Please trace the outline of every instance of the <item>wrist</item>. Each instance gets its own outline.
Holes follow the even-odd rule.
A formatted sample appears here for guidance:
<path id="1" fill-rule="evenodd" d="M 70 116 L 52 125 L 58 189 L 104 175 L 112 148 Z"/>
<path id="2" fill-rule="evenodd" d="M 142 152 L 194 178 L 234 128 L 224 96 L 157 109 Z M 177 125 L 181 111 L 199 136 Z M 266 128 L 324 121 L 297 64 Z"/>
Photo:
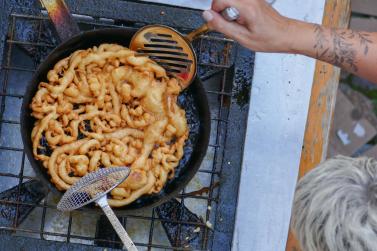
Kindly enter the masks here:
<path id="1" fill-rule="evenodd" d="M 308 46 L 310 46 L 311 42 L 313 39 L 312 24 L 306 23 L 298 20 L 290 19 L 288 21 L 288 26 L 287 30 L 285 34 L 286 40 L 286 49 L 285 53 L 300 54 L 307 55 L 309 49 Z"/>

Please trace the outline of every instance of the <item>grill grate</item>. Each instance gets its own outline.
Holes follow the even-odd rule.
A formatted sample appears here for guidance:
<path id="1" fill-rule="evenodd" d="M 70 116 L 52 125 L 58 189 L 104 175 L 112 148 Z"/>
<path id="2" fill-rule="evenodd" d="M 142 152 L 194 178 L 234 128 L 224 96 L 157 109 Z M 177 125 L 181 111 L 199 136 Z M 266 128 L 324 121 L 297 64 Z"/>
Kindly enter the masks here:
<path id="1" fill-rule="evenodd" d="M 156 209 L 145 210 L 122 217 L 122 222 L 140 250 L 156 250 L 160 249 L 173 250 L 183 250 L 190 248 L 205 250 L 211 249 L 215 241 L 229 243 L 233 232 L 221 228 L 233 228 L 227 224 L 234 220 L 235 205 L 240 168 L 241 153 L 246 124 L 249 86 L 240 86 L 238 82 L 248 82 L 251 75 L 251 69 L 245 69 L 245 65 L 252 68 L 253 59 L 249 53 L 245 56 L 237 50 L 238 46 L 231 40 L 223 38 L 215 34 L 203 36 L 194 44 L 199 60 L 199 74 L 203 80 L 210 103 L 212 117 L 211 139 L 207 155 L 197 175 L 187 188 L 183 190 L 177 198 L 180 206 L 180 215 L 170 219 L 159 216 Z M 43 199 L 43 193 L 34 194 L 27 199 L 21 196 L 23 189 L 22 184 L 33 182 L 37 179 L 24 153 L 19 131 L 19 110 L 26 85 L 38 65 L 58 43 L 49 19 L 43 10 L 32 15 L 28 12 L 17 11 L 9 12 L 7 37 L 0 49 L 4 46 L 0 77 L 1 84 L 0 103 L 0 230 L 20 236 L 71 243 L 97 244 L 113 246 L 121 241 L 97 238 L 94 230 L 89 234 L 83 230 L 87 224 L 82 218 L 89 219 L 89 223 L 99 218 L 98 212 L 89 210 L 63 214 L 56 210 L 56 198 L 50 193 Z M 126 26 L 138 27 L 145 24 L 100 18 L 80 17 L 76 17 L 82 30 L 128 25 Z M 181 236 L 188 225 L 199 230 L 200 240 L 199 246 L 187 246 Z M 165 223 L 177 224 L 178 228 L 174 242 L 168 240 L 162 225 Z M 197 221 L 184 220 L 184 213 L 187 208 L 199 216 Z M 225 175 L 233 174 L 234 177 L 224 179 Z M 216 230 L 210 228 L 207 222 L 211 222 Z M 11 190 L 15 196 L 6 196 Z M 222 211 L 231 204 L 233 208 Z M 237 128 L 227 130 L 231 126 L 237 126 Z M 246 103 L 241 102 L 246 96 Z M 232 198 L 227 198 L 232 191 Z M 232 112 L 240 112 L 233 116 Z M 30 217 L 24 216 L 30 212 Z M 59 229 L 59 224 L 65 226 Z M 95 229 L 95 222 L 91 226 Z M 29 210 L 26 214 L 25 207 Z M 233 147 L 228 149 L 227 145 Z"/>

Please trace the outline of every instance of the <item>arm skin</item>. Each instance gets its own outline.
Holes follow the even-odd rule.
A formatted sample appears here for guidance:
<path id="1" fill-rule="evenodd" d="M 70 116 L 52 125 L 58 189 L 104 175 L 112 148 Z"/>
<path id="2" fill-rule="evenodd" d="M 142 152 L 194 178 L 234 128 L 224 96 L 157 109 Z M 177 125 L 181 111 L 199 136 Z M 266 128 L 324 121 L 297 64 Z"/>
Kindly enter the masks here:
<path id="1" fill-rule="evenodd" d="M 293 20 L 292 33 L 296 39 L 292 43 L 292 47 L 286 52 L 301 54 L 324 61 L 342 68 L 357 75 L 373 82 L 377 83 L 377 33 L 362 32 L 344 29 L 337 29 L 325 28 L 319 25 L 305 23 Z"/>
<path id="2" fill-rule="evenodd" d="M 247 48 L 260 52 L 275 52 L 300 54 L 333 64 L 368 80 L 377 83 L 377 33 L 372 33 L 348 30 L 346 29 L 336 29 L 326 28 L 320 25 L 307 23 L 285 17 L 281 15 L 264 0 L 213 0 L 212 9 L 203 13 L 203 17 L 207 21 L 210 28 L 223 33 L 229 37 L 234 39 Z M 236 7 L 240 12 L 240 18 L 235 22 L 227 22 L 219 13 L 226 8 L 231 6 Z"/>

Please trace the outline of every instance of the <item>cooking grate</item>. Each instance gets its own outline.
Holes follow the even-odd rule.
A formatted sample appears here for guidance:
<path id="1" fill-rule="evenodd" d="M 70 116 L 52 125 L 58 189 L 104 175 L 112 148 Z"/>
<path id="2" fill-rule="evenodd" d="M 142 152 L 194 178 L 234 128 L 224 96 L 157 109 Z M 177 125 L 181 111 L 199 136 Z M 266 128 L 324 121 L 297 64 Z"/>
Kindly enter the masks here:
<path id="1" fill-rule="evenodd" d="M 233 232 L 234 219 L 243 146 L 246 126 L 253 61 L 253 54 L 239 47 L 236 43 L 217 34 L 202 36 L 195 44 L 199 61 L 199 75 L 204 82 L 210 105 L 212 116 L 210 145 L 204 161 L 197 175 L 187 188 L 185 188 L 177 198 L 157 208 L 128 214 L 121 219 L 137 246 L 142 250 L 183 250 L 187 249 L 204 250 L 229 250 Z M 5 11 L 0 14 L 0 27 L 9 29 L 0 30 L 0 61 L 2 57 L 0 73 L 1 88 L 0 97 L 0 220 L 1 239 L 10 234 L 14 236 L 33 237 L 37 239 L 60 241 L 73 248 L 78 248 L 73 243 L 77 243 L 113 247 L 119 247 L 120 241 L 113 237 L 112 233 L 102 234 L 108 230 L 106 224 L 96 211 L 80 211 L 67 214 L 62 214 L 56 210 L 57 199 L 51 194 L 44 198 L 46 191 L 41 187 L 25 156 L 19 130 L 19 111 L 26 85 L 38 65 L 58 43 L 58 39 L 44 10 L 30 1 L 0 1 Z M 147 8 L 145 17 L 133 17 L 116 19 L 111 15 L 106 15 L 106 6 L 94 5 L 83 6 L 83 2 L 76 4 L 68 1 L 68 5 L 77 13 L 76 17 L 82 30 L 119 26 L 140 27 L 154 18 L 148 17 L 148 13 L 153 11 L 161 14 L 160 23 L 174 26 L 184 32 L 196 27 L 199 12 L 195 12 L 196 19 L 192 23 L 178 22 L 184 15 L 192 15 L 194 11 L 180 8 L 121 1 L 109 1 L 109 5 L 124 7 L 127 3 L 133 8 Z M 180 18 L 164 17 L 166 13 L 173 13 Z M 34 245 L 31 239 L 27 246 Z"/>

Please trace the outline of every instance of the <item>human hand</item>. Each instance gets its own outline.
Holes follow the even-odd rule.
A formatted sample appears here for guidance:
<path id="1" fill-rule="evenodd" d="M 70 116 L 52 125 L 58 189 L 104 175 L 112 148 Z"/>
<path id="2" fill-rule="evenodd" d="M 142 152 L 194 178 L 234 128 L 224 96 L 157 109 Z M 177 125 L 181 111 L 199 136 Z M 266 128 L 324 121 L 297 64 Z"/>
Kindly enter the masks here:
<path id="1" fill-rule="evenodd" d="M 317 24 L 313 24 L 288 18 L 281 15 L 264 0 L 213 0 L 212 9 L 204 12 L 203 17 L 208 23 L 209 28 L 218 31 L 235 40 L 245 47 L 255 51 L 264 52 L 271 52 L 292 53 L 304 55 L 324 61 L 333 64 L 358 75 L 373 82 L 377 82 L 376 60 L 377 56 L 377 32 L 361 32 L 345 29 L 334 29 L 325 27 Z M 238 9 L 240 13 L 240 18 L 235 22 L 226 21 L 219 13 L 229 7 L 234 7 Z"/>
<path id="2" fill-rule="evenodd" d="M 203 13 L 203 18 L 207 21 L 210 28 L 224 34 L 230 38 L 238 41 L 239 43 L 248 48 L 255 51 L 268 52 L 291 52 L 292 45 L 294 37 L 294 24 L 296 21 L 285 17 L 280 14 L 264 0 L 213 0 L 212 9 L 208 10 Z M 230 22 L 224 19 L 219 13 L 229 7 L 234 7 L 238 9 L 240 13 L 240 18 L 235 22 Z"/>

